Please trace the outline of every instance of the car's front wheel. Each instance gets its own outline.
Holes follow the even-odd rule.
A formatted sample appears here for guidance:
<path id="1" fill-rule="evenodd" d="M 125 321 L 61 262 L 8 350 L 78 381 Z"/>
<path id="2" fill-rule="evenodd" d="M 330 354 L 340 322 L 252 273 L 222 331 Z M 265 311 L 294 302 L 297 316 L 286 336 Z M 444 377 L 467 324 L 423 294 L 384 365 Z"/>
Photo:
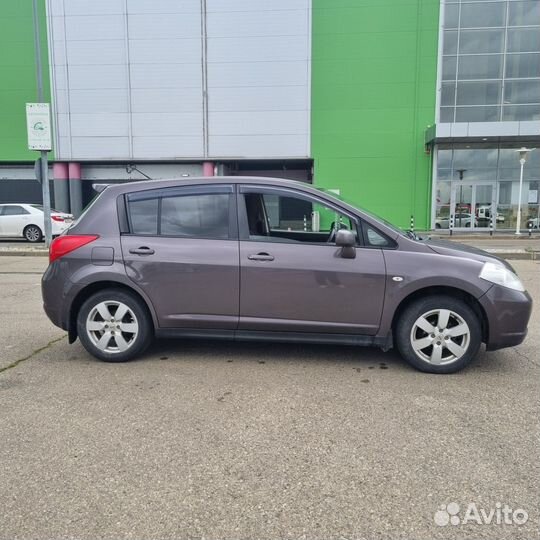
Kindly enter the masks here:
<path id="1" fill-rule="evenodd" d="M 111 362 L 121 362 L 130 360 L 142 353 L 151 342 L 153 335 L 153 328 L 151 319 L 146 307 L 134 294 L 118 289 L 108 289 L 94 294 L 85 301 L 79 311 L 77 319 L 77 333 L 84 347 L 94 356 L 104 361 Z"/>
<path id="2" fill-rule="evenodd" d="M 451 373 L 461 370 L 466 366 L 476 357 L 482 341 L 482 333 L 480 320 L 474 310 L 463 300 L 449 296 L 441 295 L 433 295 L 418 300 L 409 305 L 400 316 L 394 333 L 398 350 L 406 361 L 419 370 L 432 373 Z"/>
<path id="3" fill-rule="evenodd" d="M 34 243 L 40 242 L 43 238 L 43 234 L 41 230 L 38 226 L 34 225 L 29 225 L 24 229 L 23 234 L 27 241 Z"/>

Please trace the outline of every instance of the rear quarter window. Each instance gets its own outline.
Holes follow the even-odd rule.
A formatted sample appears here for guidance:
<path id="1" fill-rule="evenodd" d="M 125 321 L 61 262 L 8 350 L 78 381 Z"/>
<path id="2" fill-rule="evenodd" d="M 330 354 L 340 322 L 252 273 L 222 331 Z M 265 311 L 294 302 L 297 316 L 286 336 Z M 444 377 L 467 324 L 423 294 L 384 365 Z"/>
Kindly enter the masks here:
<path id="1" fill-rule="evenodd" d="M 130 200 L 128 197 L 128 210 L 131 234 L 148 235 L 158 235 L 158 211 L 159 199 L 157 198 L 138 200 Z"/>

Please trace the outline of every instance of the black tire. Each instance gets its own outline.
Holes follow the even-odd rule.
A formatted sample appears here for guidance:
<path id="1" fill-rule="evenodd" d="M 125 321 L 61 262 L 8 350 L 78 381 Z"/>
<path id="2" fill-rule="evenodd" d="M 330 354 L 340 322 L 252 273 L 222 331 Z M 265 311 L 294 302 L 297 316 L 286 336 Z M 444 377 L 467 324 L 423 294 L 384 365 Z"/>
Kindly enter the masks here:
<path id="1" fill-rule="evenodd" d="M 441 229 L 441 225 L 438 223 L 436 223 L 435 226 L 436 229 Z"/>
<path id="2" fill-rule="evenodd" d="M 473 361 L 476 357 L 482 342 L 482 334 L 481 323 L 477 314 L 467 303 L 460 299 L 444 295 L 432 295 L 415 301 L 408 306 L 401 314 L 394 330 L 395 341 L 397 348 L 404 360 L 417 369 L 424 372 L 440 374 L 454 373 L 462 369 Z M 415 326 L 421 316 L 437 310 L 449 310 L 452 314 L 449 324 L 445 332 L 453 330 L 450 325 L 460 319 L 465 322 L 469 330 L 467 336 L 451 337 L 445 337 L 438 341 L 439 337 L 442 333 L 432 334 L 425 334 L 426 338 L 434 336 L 432 349 L 428 347 L 417 353 L 413 347 L 413 329 L 421 335 L 415 334 L 414 339 L 423 339 L 423 330 Z M 433 352 L 436 343 L 442 343 L 443 359 L 445 353 L 449 355 L 446 363 L 434 364 L 420 355 Z M 461 356 L 452 360 L 452 353 L 446 347 L 447 340 L 451 340 L 466 351 Z M 434 314 L 427 319 L 433 322 L 434 328 L 438 325 L 435 321 L 438 316 Z"/>
<path id="3" fill-rule="evenodd" d="M 27 225 L 24 229 L 23 234 L 26 240 L 32 243 L 37 243 L 42 241 L 43 237 L 43 233 L 40 228 L 36 225 Z"/>
<path id="4" fill-rule="evenodd" d="M 136 295 L 124 290 L 111 288 L 99 292 L 89 297 L 82 305 L 77 315 L 77 334 L 85 349 L 91 354 L 102 361 L 111 362 L 123 362 L 131 360 L 143 353 L 152 341 L 154 336 L 154 331 L 151 317 L 145 304 Z M 113 310 L 116 303 L 124 304 L 130 310 L 126 314 L 128 324 L 135 322 L 138 326 L 137 333 L 119 331 L 118 329 L 108 330 L 109 334 L 116 332 L 119 337 L 109 336 L 109 343 L 112 348 L 117 347 L 116 339 L 121 339 L 129 343 L 127 349 L 114 351 L 101 349 L 95 344 L 100 332 L 92 332 L 87 329 L 87 322 L 91 313 L 97 315 L 96 310 L 97 306 L 107 301 L 113 306 L 109 309 Z M 108 323 L 111 328 L 115 323 Z M 120 321 L 116 321 L 116 323 L 125 324 Z"/>

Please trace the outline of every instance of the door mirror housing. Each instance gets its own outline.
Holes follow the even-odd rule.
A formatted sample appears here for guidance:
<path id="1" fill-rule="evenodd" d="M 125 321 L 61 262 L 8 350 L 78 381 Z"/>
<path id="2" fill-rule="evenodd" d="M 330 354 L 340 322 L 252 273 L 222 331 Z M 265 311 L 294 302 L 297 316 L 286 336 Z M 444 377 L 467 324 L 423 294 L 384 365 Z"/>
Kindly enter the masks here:
<path id="1" fill-rule="evenodd" d="M 353 232 L 349 230 L 342 229 L 337 231 L 335 241 L 336 245 L 342 248 L 341 251 L 341 257 L 346 258 L 352 259 L 356 257 L 356 238 Z"/>

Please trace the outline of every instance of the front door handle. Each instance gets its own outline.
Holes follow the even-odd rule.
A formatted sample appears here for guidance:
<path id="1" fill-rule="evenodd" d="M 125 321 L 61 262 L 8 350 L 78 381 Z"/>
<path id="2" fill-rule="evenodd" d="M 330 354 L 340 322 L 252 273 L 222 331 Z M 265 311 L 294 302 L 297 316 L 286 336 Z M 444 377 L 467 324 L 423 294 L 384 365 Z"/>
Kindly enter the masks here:
<path id="1" fill-rule="evenodd" d="M 275 257 L 265 252 L 262 252 L 257 254 L 252 254 L 248 256 L 249 261 L 250 260 L 259 261 L 273 261 Z"/>
<path id="2" fill-rule="evenodd" d="M 156 252 L 152 249 L 148 247 L 144 246 L 137 248 L 128 250 L 130 251 L 128 252 L 132 254 L 143 255 L 151 255 L 155 253 Z"/>

